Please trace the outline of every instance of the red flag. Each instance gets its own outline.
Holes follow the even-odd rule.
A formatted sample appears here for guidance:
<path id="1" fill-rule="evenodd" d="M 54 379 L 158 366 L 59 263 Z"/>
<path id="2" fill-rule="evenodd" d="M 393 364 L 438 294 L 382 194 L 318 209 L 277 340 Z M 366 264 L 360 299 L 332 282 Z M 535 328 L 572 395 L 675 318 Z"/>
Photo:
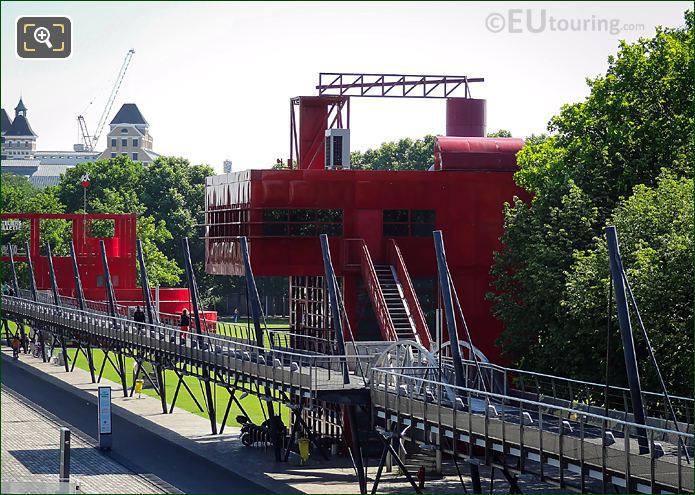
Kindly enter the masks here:
<path id="1" fill-rule="evenodd" d="M 90 178 L 88 174 L 86 172 L 81 178 L 81 182 L 83 187 L 86 188 L 90 185 Z"/>

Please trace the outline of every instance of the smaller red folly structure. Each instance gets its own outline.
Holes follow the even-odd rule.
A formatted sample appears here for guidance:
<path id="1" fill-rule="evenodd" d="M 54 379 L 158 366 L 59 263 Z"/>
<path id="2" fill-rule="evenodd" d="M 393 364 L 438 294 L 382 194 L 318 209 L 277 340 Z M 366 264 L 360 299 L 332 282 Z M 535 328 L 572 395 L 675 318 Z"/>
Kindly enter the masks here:
<path id="1" fill-rule="evenodd" d="M 85 297 L 90 300 L 103 301 L 107 300 L 100 249 L 100 241 L 104 241 L 111 276 L 117 301 L 121 305 L 130 306 L 143 305 L 142 289 L 137 285 L 136 254 L 136 214 L 62 214 L 38 213 L 2 213 L 2 217 L 3 249 L 2 263 L 9 263 L 8 244 L 13 245 L 15 262 L 26 262 L 25 241 L 29 242 L 29 250 L 34 268 L 36 282 L 38 290 L 49 290 L 51 286 L 48 264 L 43 237 L 50 231 L 62 228 L 69 232 L 74 245 Z M 161 313 L 179 314 L 183 308 L 191 309 L 188 288 L 151 288 L 152 301 L 157 300 Z M 58 288 L 61 295 L 75 298 L 75 284 L 70 254 L 53 251 L 53 260 Z M 206 320 L 216 320 L 216 312 L 206 312 Z M 96 236 L 95 231 L 110 235 Z"/>

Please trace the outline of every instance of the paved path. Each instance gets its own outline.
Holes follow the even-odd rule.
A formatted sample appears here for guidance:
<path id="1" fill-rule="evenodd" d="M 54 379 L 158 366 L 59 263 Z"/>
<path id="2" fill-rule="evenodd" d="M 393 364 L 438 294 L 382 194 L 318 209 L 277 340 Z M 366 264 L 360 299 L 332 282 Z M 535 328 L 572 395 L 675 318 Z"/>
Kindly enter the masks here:
<path id="1" fill-rule="evenodd" d="M 269 493 L 268 489 L 249 481 L 198 455 L 114 413 L 113 418 L 113 448 L 108 457 L 130 465 L 140 474 L 153 473 L 180 491 L 188 493 Z M 2 372 L 2 384 L 54 414 L 62 421 L 75 427 L 92 436 L 97 436 L 97 413 L 95 404 L 29 372 L 23 363 L 14 363 L 3 353 Z M 5 421 L 13 419 L 3 407 L 2 413 L 3 425 L 3 472 L 5 465 Z M 127 491 L 128 478 L 121 484 L 113 485 L 115 489 L 101 491 L 119 493 Z M 57 430 L 51 436 L 52 445 L 57 448 L 59 436 Z M 27 442 L 35 436 L 30 432 L 26 432 Z M 137 486 L 131 489 L 135 492 L 146 492 Z M 36 441 L 45 443 L 42 433 Z M 74 475 L 78 475 L 78 471 L 73 470 Z"/>
<path id="2" fill-rule="evenodd" d="M 1 439 L 1 461 L 3 492 L 15 491 L 19 487 L 16 483 L 53 483 L 58 482 L 60 426 L 66 426 L 19 396 L 3 387 L 1 395 L 2 418 Z M 95 449 L 93 441 L 71 426 L 71 481 L 79 480 L 80 491 L 88 493 L 164 493 L 172 489 L 153 477 L 146 477 L 136 473 Z"/>

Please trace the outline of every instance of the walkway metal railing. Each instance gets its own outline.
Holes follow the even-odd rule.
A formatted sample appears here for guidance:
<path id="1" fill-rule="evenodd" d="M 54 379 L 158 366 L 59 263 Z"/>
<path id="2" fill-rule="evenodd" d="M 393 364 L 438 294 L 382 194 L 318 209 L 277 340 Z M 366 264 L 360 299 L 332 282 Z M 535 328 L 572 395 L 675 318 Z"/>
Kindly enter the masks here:
<path id="1" fill-rule="evenodd" d="M 652 426 L 644 426 L 620 419 L 599 414 L 577 407 L 570 407 L 471 388 L 457 387 L 445 382 L 418 377 L 415 369 L 372 368 L 370 386 L 373 408 L 388 422 L 409 425 L 408 437 L 426 443 L 435 443 L 443 450 L 460 454 L 462 447 L 468 447 L 467 456 L 479 451 L 486 462 L 492 462 L 496 452 L 518 457 L 520 470 L 546 477 L 555 476 L 561 487 L 568 486 L 568 474 L 579 475 L 579 489 L 584 491 L 587 477 L 599 480 L 607 490 L 609 483 L 624 487 L 627 492 L 636 491 L 650 493 L 657 489 L 682 492 L 693 490 L 693 464 L 688 463 L 679 438 L 692 450 L 693 434 Z M 640 455 L 636 437 L 637 429 L 646 432 L 652 455 Z M 449 400 L 447 390 L 454 390 L 457 397 L 456 405 Z M 663 437 L 671 441 L 659 442 Z"/>
<path id="2" fill-rule="evenodd" d="M 574 405 L 582 410 L 600 413 L 608 406 L 609 415 L 627 421 L 633 420 L 629 388 L 585 381 L 501 366 L 491 363 L 479 363 L 486 384 L 492 391 L 506 395 L 515 395 L 544 402 L 553 402 L 559 405 Z M 642 396 L 648 418 L 653 426 L 664 427 L 673 422 L 662 393 L 642 390 Z M 693 433 L 693 409 L 695 405 L 695 399 L 681 396 L 669 395 L 678 419 L 679 427 L 686 432 Z M 479 388 L 474 361 L 463 360 L 467 386 L 471 388 Z M 450 358 L 443 358 L 443 375 L 453 383 L 453 366 Z"/>
<path id="3" fill-rule="evenodd" d="M 251 324 L 216 321 L 208 321 L 203 331 L 213 331 L 218 335 L 241 341 L 256 342 L 255 330 Z M 263 327 L 270 341 L 266 343 L 272 347 L 290 348 L 290 339 L 294 334 L 289 333 L 288 329 Z M 162 312 L 158 314 L 161 325 L 176 328 L 180 327 L 180 315 Z M 85 299 L 85 305 L 87 309 L 109 315 L 109 306 L 107 302 Z M 135 310 L 134 306 L 116 304 L 116 313 L 123 318 L 132 318 Z M 79 308 L 79 304 L 76 298 L 68 296 L 60 296 L 61 305 L 65 307 Z M 38 301 L 47 304 L 53 304 L 53 295 L 48 291 L 38 291 L 37 296 Z M 32 300 L 31 291 L 20 289 L 19 294 L 23 299 Z M 189 331 L 195 332 L 195 324 L 191 324 Z"/>
<path id="4" fill-rule="evenodd" d="M 193 332 L 184 333 L 180 329 L 165 325 L 153 325 L 145 323 L 137 323 L 129 319 L 81 310 L 70 307 L 57 307 L 52 304 L 3 295 L 3 313 L 21 317 L 44 325 L 51 331 L 61 328 L 68 330 L 74 338 L 90 338 L 93 343 L 104 347 L 115 346 L 132 348 L 153 355 L 163 356 L 173 362 L 187 361 L 196 366 L 206 365 L 212 370 L 241 372 L 255 379 L 261 379 L 270 386 L 287 389 L 296 388 L 303 396 L 314 397 L 319 390 L 364 387 L 362 377 L 352 373 L 350 384 L 343 384 L 342 373 L 345 359 L 338 356 L 307 354 L 280 348 L 261 348 L 239 340 L 220 337 L 209 333 L 198 334 Z"/>

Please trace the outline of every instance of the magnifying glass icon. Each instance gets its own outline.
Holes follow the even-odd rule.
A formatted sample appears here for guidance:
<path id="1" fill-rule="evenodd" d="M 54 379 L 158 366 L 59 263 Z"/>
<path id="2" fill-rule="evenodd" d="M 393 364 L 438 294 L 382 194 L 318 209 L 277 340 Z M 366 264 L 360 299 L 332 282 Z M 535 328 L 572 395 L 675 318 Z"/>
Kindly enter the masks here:
<path id="1" fill-rule="evenodd" d="M 45 44 L 50 49 L 52 49 L 52 44 L 50 41 L 50 32 L 47 28 L 43 27 L 38 27 L 34 32 L 34 38 L 36 42 Z"/>

